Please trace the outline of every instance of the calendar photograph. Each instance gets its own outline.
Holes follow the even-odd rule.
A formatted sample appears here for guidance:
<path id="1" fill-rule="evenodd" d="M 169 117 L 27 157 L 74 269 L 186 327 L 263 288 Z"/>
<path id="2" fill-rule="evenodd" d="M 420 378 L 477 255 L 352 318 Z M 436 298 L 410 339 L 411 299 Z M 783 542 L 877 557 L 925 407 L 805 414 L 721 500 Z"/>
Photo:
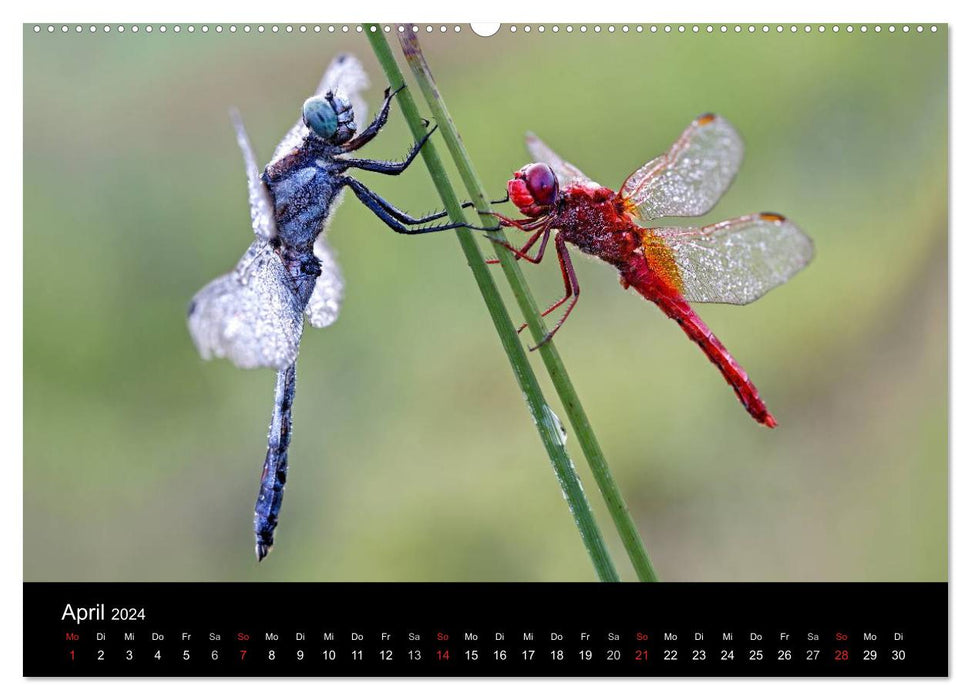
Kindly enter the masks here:
<path id="1" fill-rule="evenodd" d="M 24 582 L 457 583 L 812 583 L 947 582 L 948 572 L 948 28 L 946 24 L 501 24 L 24 24 L 23 117 Z"/>

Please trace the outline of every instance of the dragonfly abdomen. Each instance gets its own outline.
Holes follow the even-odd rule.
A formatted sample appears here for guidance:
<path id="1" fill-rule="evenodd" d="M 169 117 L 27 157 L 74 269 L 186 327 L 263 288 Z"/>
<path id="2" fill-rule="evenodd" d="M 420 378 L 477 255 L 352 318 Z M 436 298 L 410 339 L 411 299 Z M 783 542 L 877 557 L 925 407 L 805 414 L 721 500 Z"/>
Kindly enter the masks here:
<path id="1" fill-rule="evenodd" d="M 300 249 L 289 247 L 279 249 L 280 256 L 293 282 L 295 301 L 302 309 L 306 307 L 313 292 L 318 278 L 322 270 L 320 261 L 311 249 Z"/>
<path id="2" fill-rule="evenodd" d="M 274 541 L 274 531 L 277 525 L 285 488 L 288 466 L 288 452 L 292 423 L 291 411 L 295 390 L 295 363 L 278 372 L 273 413 L 268 438 L 268 444 L 254 516 L 254 528 L 256 539 L 256 554 L 260 561 L 269 553 Z"/>
<path id="3" fill-rule="evenodd" d="M 776 426 L 775 420 L 760 397 L 756 388 L 742 367 L 738 364 L 725 347 L 678 292 L 652 271 L 645 258 L 641 258 L 624 270 L 624 280 L 648 300 L 654 303 L 669 317 L 676 321 L 682 329 L 702 350 L 708 358 L 720 371 L 750 415 L 758 422 L 771 428 Z"/>

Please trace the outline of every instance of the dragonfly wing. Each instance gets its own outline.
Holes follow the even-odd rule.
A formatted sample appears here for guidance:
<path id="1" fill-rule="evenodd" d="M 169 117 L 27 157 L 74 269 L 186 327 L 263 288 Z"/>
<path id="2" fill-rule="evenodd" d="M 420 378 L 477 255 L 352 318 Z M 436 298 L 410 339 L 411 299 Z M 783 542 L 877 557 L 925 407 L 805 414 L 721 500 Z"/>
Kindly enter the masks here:
<path id="1" fill-rule="evenodd" d="M 241 116 L 237 110 L 233 109 L 230 113 L 239 146 L 243 154 L 247 176 L 251 217 L 254 232 L 257 238 L 266 241 L 274 240 L 277 235 L 274 216 L 274 208 L 271 197 L 264 182 L 260 177 L 255 154 L 244 127 Z"/>
<path id="2" fill-rule="evenodd" d="M 329 65 L 314 95 L 323 95 L 329 91 L 343 96 L 350 102 L 354 112 L 355 121 L 358 125 L 363 124 L 367 116 L 367 106 L 361 94 L 371 85 L 359 59 L 347 53 L 337 55 Z M 288 132 L 277 147 L 272 157 L 271 164 L 275 162 L 301 145 L 310 131 L 301 118 Z"/>
<path id="3" fill-rule="evenodd" d="M 652 160 L 630 175 L 621 188 L 620 195 L 634 207 L 639 218 L 646 221 L 668 216 L 700 216 L 711 210 L 730 185 L 742 162 L 744 147 L 741 137 L 728 121 L 714 114 L 705 114 L 694 120 L 666 153 Z"/>
<path id="4" fill-rule="evenodd" d="M 317 279 L 306 309 L 308 319 L 312 326 L 320 328 L 328 326 L 337 320 L 344 294 L 344 280 L 339 266 L 336 261 L 335 253 L 326 240 L 326 236 L 322 232 L 317 238 L 314 245 L 314 253 L 321 265 L 321 273 Z"/>
<path id="5" fill-rule="evenodd" d="M 644 236 L 644 252 L 649 261 L 666 272 L 665 277 L 673 281 L 687 301 L 738 304 L 750 303 L 789 279 L 811 261 L 814 251 L 813 243 L 795 224 L 779 215 L 762 213 L 732 219 L 701 228 L 664 228 L 646 229 Z"/>
<path id="6" fill-rule="evenodd" d="M 292 281 L 280 259 L 268 243 L 255 240 L 233 271 L 212 281 L 194 297 L 189 307 L 188 322 L 190 333 L 201 356 L 206 359 L 225 357 L 241 368 L 271 367 L 281 370 L 296 361 L 302 329 L 302 307 L 296 297 Z"/>
<path id="7" fill-rule="evenodd" d="M 574 182 L 578 182 L 595 186 L 599 186 L 575 166 L 561 158 L 546 144 L 534 134 L 530 132 L 526 136 L 526 146 L 534 162 L 541 162 L 550 166 L 556 176 L 561 189 Z"/>

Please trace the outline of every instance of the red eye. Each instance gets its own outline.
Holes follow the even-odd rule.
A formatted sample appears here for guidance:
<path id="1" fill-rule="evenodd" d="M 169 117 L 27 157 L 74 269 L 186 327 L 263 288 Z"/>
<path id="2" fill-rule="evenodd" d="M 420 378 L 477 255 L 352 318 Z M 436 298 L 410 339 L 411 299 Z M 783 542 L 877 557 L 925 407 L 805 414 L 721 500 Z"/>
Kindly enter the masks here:
<path id="1" fill-rule="evenodd" d="M 543 163 L 538 163 L 527 166 L 523 171 L 523 177 L 532 196 L 537 204 L 548 206 L 553 204 L 558 192 L 558 183 L 555 175 L 549 166 Z"/>

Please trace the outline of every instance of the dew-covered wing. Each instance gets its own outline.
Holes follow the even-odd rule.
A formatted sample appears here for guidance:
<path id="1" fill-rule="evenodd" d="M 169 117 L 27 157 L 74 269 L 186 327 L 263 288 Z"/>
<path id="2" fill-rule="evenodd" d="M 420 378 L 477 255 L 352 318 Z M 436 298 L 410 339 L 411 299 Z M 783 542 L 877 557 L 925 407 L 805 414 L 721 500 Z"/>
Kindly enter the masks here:
<path id="1" fill-rule="evenodd" d="M 619 192 L 634 208 L 638 217 L 646 221 L 668 216 L 700 216 L 711 210 L 730 185 L 742 162 L 744 147 L 741 137 L 730 123 L 718 115 L 708 114 L 699 117 L 692 122 L 667 152 L 650 161 L 629 176 Z"/>
<path id="2" fill-rule="evenodd" d="M 321 265 L 321 273 L 317 279 L 306 309 L 308 319 L 312 326 L 320 328 L 328 326 L 337 320 L 344 294 L 344 280 L 333 250 L 327 242 L 325 232 L 317 236 L 314 246 L 314 253 Z"/>
<path id="3" fill-rule="evenodd" d="M 274 215 L 274 209 L 271 197 L 260 175 L 255 154 L 246 132 L 239 112 L 233 108 L 230 113 L 238 143 L 244 158 L 247 180 L 252 224 L 254 232 L 257 238 L 264 241 L 274 240 L 277 236 Z"/>
<path id="4" fill-rule="evenodd" d="M 671 261 L 675 268 L 667 273 L 689 302 L 712 302 L 736 304 L 750 303 L 789 279 L 811 261 L 814 251 L 813 243 L 794 223 L 777 214 L 761 213 L 729 220 L 701 228 L 663 228 L 647 229 L 644 236 L 644 251 L 649 261 L 661 268 L 667 267 L 666 262 Z"/>
<path id="5" fill-rule="evenodd" d="M 577 182 L 594 186 L 599 186 L 583 173 L 575 166 L 561 158 L 546 144 L 534 134 L 530 132 L 526 136 L 526 147 L 534 161 L 548 164 L 556 176 L 560 188 L 564 188 L 572 183 Z"/>
<path id="6" fill-rule="evenodd" d="M 362 94 L 371 84 L 359 60 L 351 54 L 344 53 L 335 57 L 328 67 L 314 95 L 322 95 L 330 91 L 337 95 L 341 95 L 349 101 L 354 111 L 355 124 L 359 127 L 367 121 L 367 107 Z M 288 132 L 277 147 L 271 160 L 271 165 L 302 144 L 309 131 L 301 118 Z"/>
<path id="7" fill-rule="evenodd" d="M 189 306 L 188 322 L 190 333 L 201 356 L 205 359 L 224 356 L 241 368 L 271 367 L 282 370 L 296 361 L 302 330 L 302 308 L 295 296 L 292 281 L 279 257 L 267 243 L 255 240 L 233 271 L 214 280 L 196 294 Z"/>

